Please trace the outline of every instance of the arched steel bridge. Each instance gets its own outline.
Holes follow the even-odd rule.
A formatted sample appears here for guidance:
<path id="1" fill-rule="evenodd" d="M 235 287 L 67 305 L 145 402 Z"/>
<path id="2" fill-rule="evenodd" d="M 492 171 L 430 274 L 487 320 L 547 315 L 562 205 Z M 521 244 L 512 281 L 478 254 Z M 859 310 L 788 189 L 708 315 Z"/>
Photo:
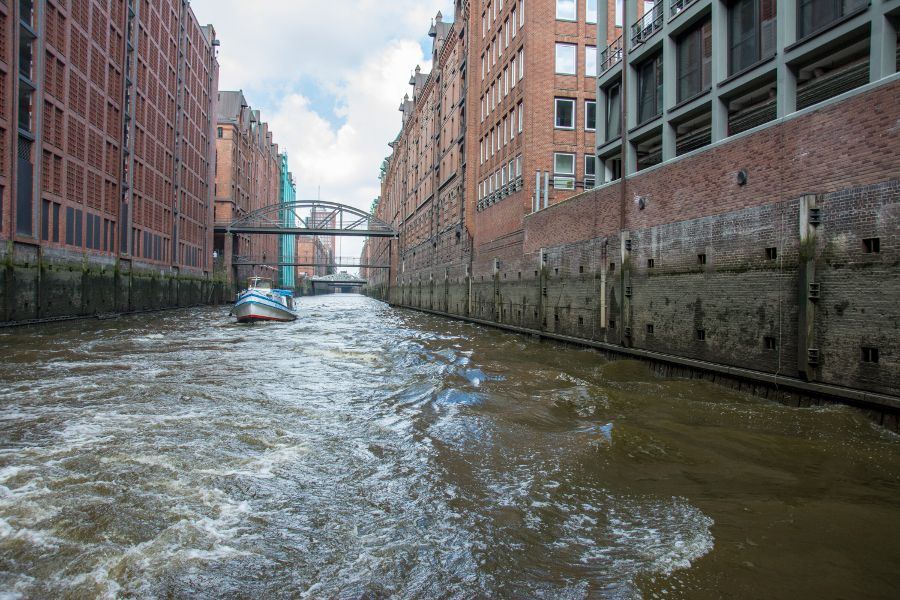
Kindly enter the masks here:
<path id="1" fill-rule="evenodd" d="M 236 234 L 267 234 L 321 236 L 398 237 L 398 232 L 387 223 L 360 209 L 346 205 L 318 200 L 299 200 L 262 207 L 238 218 L 230 223 L 215 223 L 215 233 Z M 294 226 L 285 225 L 285 221 L 294 221 Z"/>
<path id="2" fill-rule="evenodd" d="M 259 266 L 263 265 L 283 267 L 313 267 L 356 268 L 383 269 L 390 269 L 390 264 L 368 264 L 362 263 L 358 257 L 335 257 L 332 262 L 316 262 L 302 261 L 298 259 L 288 260 L 275 259 L 265 256 L 249 256 L 242 255 L 233 257 L 233 266 Z"/>

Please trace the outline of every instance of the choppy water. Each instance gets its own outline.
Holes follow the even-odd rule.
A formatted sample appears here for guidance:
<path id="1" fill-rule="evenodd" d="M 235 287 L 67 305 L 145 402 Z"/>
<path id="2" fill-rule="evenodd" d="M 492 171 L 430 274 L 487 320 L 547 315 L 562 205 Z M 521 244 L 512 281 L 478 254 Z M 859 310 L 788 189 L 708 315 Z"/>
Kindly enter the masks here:
<path id="1" fill-rule="evenodd" d="M 900 440 L 846 408 L 791 409 L 697 381 L 657 379 L 631 360 L 608 364 L 595 353 L 399 310 L 355 295 L 300 300 L 301 319 L 294 324 L 235 325 L 220 308 L 2 331 L 0 342 L 0 598 L 250 598 L 888 598 L 900 587 Z"/>

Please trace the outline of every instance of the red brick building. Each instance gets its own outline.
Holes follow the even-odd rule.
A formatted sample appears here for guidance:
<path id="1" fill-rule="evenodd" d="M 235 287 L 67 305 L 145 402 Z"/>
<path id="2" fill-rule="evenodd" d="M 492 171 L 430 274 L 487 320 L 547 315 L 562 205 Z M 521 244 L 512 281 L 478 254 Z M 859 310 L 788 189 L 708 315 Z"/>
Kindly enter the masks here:
<path id="1" fill-rule="evenodd" d="M 402 231 L 397 253 L 399 278 L 424 266 L 446 266 L 448 271 L 459 271 L 470 251 L 490 253 L 521 244 L 525 216 L 541 205 L 558 202 L 594 185 L 596 178 L 594 153 L 597 17 L 596 0 L 495 0 L 491 2 L 456 2 L 454 23 L 446 23 L 439 12 L 429 34 L 434 38 L 432 73 L 422 73 L 418 66 L 410 79 L 411 93 L 401 102 L 402 128 L 382 171 L 382 198 L 376 214 Z M 373 242 L 366 247 L 373 260 L 385 253 L 386 242 Z"/>
<path id="2" fill-rule="evenodd" d="M 267 123 L 262 121 L 259 111 L 252 109 L 241 91 L 220 91 L 216 132 L 215 210 L 215 223 L 225 225 L 255 210 L 280 203 L 280 165 L 279 152 Z M 217 256 L 234 258 L 234 265 L 229 265 L 228 272 L 240 281 L 253 274 L 275 278 L 277 271 L 274 267 L 260 265 L 240 266 L 242 260 L 251 259 L 255 262 L 264 261 L 278 261 L 278 235 L 238 235 L 216 234 L 215 245 Z"/>
<path id="3" fill-rule="evenodd" d="M 81 0 L 0 2 L 0 239 L 13 242 L 13 250 L 34 257 L 34 248 L 61 261 L 85 256 L 102 264 L 117 260 L 184 273 L 211 273 L 211 186 L 213 166 L 212 117 L 215 113 L 218 76 L 215 33 L 211 26 L 201 26 L 185 0 L 161 0 L 156 2 Z"/>

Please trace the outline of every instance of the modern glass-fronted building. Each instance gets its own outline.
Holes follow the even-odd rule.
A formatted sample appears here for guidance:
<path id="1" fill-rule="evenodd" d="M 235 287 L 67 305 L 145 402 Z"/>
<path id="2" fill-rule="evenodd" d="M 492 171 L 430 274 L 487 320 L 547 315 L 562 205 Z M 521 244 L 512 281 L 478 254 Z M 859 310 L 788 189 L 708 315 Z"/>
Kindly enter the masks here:
<path id="1" fill-rule="evenodd" d="M 279 241 L 279 261 L 282 265 L 279 269 L 279 276 L 280 286 L 287 289 L 292 289 L 296 286 L 295 267 L 283 264 L 293 262 L 295 258 L 295 241 L 293 235 L 281 235 Z M 281 175 L 280 182 L 280 200 L 282 204 L 296 201 L 296 189 L 292 174 L 288 169 L 288 158 L 286 153 L 279 154 Z M 286 227 L 296 227 L 296 216 L 294 210 L 282 209 L 281 214 L 282 225 Z"/>

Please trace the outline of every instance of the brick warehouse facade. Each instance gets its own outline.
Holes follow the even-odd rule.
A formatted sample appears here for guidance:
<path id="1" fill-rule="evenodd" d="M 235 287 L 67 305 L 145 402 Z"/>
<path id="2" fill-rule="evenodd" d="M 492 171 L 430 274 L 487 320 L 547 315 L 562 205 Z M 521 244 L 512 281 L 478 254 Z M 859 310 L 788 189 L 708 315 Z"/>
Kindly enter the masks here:
<path id="1" fill-rule="evenodd" d="M 259 111 L 252 109 L 241 91 L 220 91 L 216 131 L 215 220 L 217 224 L 225 225 L 255 210 L 281 203 L 282 160 L 267 123 L 263 122 Z M 262 276 L 278 280 L 278 269 L 265 265 L 244 266 L 240 264 L 243 257 L 276 261 L 281 253 L 279 235 L 249 235 L 215 234 L 215 248 L 217 256 L 222 258 L 222 266 L 228 278 L 239 283 L 251 276 Z"/>
<path id="2" fill-rule="evenodd" d="M 388 253 L 385 242 L 369 240 L 363 262 L 382 263 L 387 256 L 397 257 L 390 273 L 368 270 L 369 292 L 397 304 L 495 324 L 649 360 L 663 373 L 700 373 L 791 404 L 833 399 L 869 406 L 875 418 L 896 430 L 900 399 L 900 312 L 895 301 L 900 285 L 897 257 L 900 90 L 896 61 L 898 4 L 886 1 L 840 17 L 852 33 L 831 41 L 828 24 L 810 32 L 804 47 L 853 40 L 856 49 L 833 66 L 837 75 L 812 93 L 807 83 L 830 72 L 823 66 L 804 72 L 811 58 L 789 66 L 796 77 L 795 103 L 768 119 L 765 106 L 753 114 L 731 104 L 733 126 L 692 147 L 677 148 L 680 135 L 699 133 L 675 119 L 656 160 L 646 143 L 654 124 L 636 122 L 628 129 L 627 180 L 621 183 L 607 124 L 598 124 L 596 190 L 562 195 L 551 172 L 549 203 L 531 207 L 535 195 L 528 190 L 523 206 L 509 200 L 522 192 L 507 188 L 489 208 L 478 211 L 479 180 L 471 165 L 479 165 L 480 126 L 478 79 L 479 52 L 468 51 L 467 129 L 460 141 L 468 150 L 463 168 L 464 208 L 451 231 L 461 231 L 457 260 L 447 260 L 439 238 L 428 245 L 409 246 L 408 220 L 386 208 L 402 205 L 385 184 L 376 214 L 400 227 L 401 238 Z M 667 28 L 682 17 L 696 19 L 727 6 L 723 3 L 695 14 L 689 3 L 667 3 L 681 8 L 666 15 Z M 457 19 L 477 38 L 482 3 L 472 3 L 473 18 L 458 4 Z M 764 85 L 774 109 L 788 95 L 769 88 L 773 78 L 752 79 L 748 85 Z M 557 147 L 535 151 L 523 143 L 523 163 L 542 160 Z M 607 90 L 599 89 L 601 121 L 615 112 Z M 682 109 L 677 98 L 662 94 L 663 118 Z M 526 79 L 534 72 L 532 47 L 526 43 Z M 389 169 L 397 159 L 396 144 L 383 183 L 398 177 Z M 638 111 L 639 82 L 628 107 Z M 879 57 L 857 68 L 859 54 Z M 532 180 L 545 166 L 525 168 Z M 607 85 L 613 76 L 602 72 L 599 82 Z M 526 87 L 523 101 L 527 107 L 533 101 Z M 520 144 L 532 136 L 527 123 Z M 638 78 L 639 64 L 628 72 Z M 738 92 L 753 98 L 749 87 Z"/>
<path id="3" fill-rule="evenodd" d="M 213 125 L 218 77 L 214 30 L 198 23 L 186 0 L 137 1 L 61 0 L 26 0 L 0 3 L 0 26 L 3 30 L 0 64 L 0 248 L 4 277 L 0 279 L 0 321 L 17 321 L 187 305 L 221 298 L 224 287 L 212 280 L 212 233 Z"/>

